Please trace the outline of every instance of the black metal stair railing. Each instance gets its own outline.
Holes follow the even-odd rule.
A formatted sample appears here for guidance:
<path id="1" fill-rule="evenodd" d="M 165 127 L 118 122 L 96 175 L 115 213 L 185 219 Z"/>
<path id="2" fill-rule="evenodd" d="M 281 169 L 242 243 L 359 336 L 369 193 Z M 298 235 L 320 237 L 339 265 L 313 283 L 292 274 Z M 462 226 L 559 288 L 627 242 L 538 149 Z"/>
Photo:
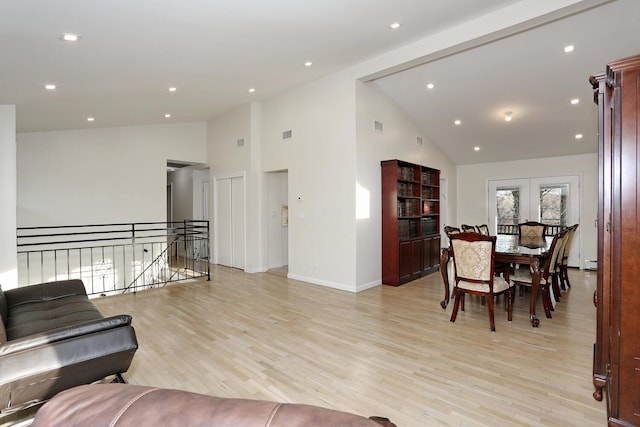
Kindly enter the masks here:
<path id="1" fill-rule="evenodd" d="M 18 251 L 18 276 L 19 286 L 50 281 L 77 278 L 82 279 L 89 295 L 107 295 L 125 292 L 132 292 L 173 282 L 202 277 L 210 279 L 209 260 L 209 221 L 186 220 L 179 222 L 157 222 L 41 227 L 21 227 L 17 229 Z"/>

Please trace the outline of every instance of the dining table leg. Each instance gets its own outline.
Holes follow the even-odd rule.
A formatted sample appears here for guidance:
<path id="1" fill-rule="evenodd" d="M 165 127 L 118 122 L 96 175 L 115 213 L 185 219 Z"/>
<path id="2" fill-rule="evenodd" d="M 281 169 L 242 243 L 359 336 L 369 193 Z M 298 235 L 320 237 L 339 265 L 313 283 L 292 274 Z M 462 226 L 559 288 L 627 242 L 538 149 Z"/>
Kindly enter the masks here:
<path id="1" fill-rule="evenodd" d="M 449 259 L 449 253 L 448 248 L 444 248 L 441 250 L 440 263 L 440 270 L 443 280 L 445 290 L 445 294 L 444 298 L 440 303 L 442 309 L 446 309 L 447 305 L 450 300 L 450 287 L 448 275 L 447 266 Z"/>
<path id="2" fill-rule="evenodd" d="M 537 298 L 539 290 L 540 280 L 539 261 L 537 257 L 534 257 L 531 261 L 530 265 L 530 269 L 532 277 L 531 295 L 530 304 L 530 320 L 533 327 L 538 327 L 540 322 L 536 315 L 536 310 Z"/>

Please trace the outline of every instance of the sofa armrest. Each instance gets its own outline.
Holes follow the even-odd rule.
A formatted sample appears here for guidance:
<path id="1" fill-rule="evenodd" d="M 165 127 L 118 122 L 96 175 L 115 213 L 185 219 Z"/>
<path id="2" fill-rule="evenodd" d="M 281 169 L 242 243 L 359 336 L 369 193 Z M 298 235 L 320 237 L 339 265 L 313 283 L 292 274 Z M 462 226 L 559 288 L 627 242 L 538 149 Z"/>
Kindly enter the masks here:
<path id="1" fill-rule="evenodd" d="M 49 331 L 40 333 L 9 341 L 0 346 L 0 358 L 7 355 L 28 350 L 34 348 L 73 338 L 92 334 L 98 332 L 131 325 L 131 316 L 127 315 L 119 315 L 57 328 Z"/>
<path id="2" fill-rule="evenodd" d="M 70 280 L 66 280 L 50 282 L 26 286 L 8 290 L 4 292 L 9 310 L 13 306 L 31 302 L 48 301 L 73 295 L 81 295 L 86 296 L 86 290 L 83 282 L 77 278 Z"/>

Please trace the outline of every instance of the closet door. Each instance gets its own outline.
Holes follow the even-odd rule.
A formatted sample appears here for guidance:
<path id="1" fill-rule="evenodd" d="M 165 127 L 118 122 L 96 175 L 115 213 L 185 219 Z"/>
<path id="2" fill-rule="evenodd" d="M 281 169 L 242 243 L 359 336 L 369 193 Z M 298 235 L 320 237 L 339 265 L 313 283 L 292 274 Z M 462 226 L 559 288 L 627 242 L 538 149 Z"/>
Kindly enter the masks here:
<path id="1" fill-rule="evenodd" d="M 231 225 L 232 253 L 232 259 L 231 266 L 235 268 L 245 269 L 245 208 L 244 185 L 244 179 L 240 177 L 231 178 L 231 205 L 232 221 Z"/>
<path id="2" fill-rule="evenodd" d="M 221 179 L 216 181 L 216 195 L 215 222 L 216 226 L 215 231 L 216 262 L 219 264 L 230 267 L 232 266 L 232 225 L 231 196 L 231 179 Z"/>
<path id="3" fill-rule="evenodd" d="M 216 262 L 222 265 L 241 269 L 245 269 L 245 212 L 244 177 L 231 177 L 233 178 L 216 179 L 215 234 L 214 238 L 216 250 Z"/>

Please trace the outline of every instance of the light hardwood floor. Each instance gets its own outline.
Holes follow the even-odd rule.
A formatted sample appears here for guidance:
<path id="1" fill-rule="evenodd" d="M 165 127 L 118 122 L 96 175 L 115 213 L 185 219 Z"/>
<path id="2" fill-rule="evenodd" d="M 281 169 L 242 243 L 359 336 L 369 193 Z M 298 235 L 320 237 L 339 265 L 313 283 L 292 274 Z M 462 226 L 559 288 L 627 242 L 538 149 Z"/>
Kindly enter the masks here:
<path id="1" fill-rule="evenodd" d="M 546 319 L 539 301 L 540 328 L 532 328 L 528 320 L 528 296 L 516 299 L 513 322 L 509 323 L 502 308 L 496 312 L 496 333 L 490 333 L 487 308 L 468 297 L 466 311 L 459 313 L 456 324 L 449 321 L 453 303 L 445 311 L 438 306 L 443 294 L 439 272 L 397 288 L 381 286 L 356 294 L 303 283 L 268 273 L 248 274 L 229 268 L 213 266 L 211 281 L 195 281 L 132 294 L 93 300 L 105 315 L 124 313 L 132 314 L 140 346 L 127 377 L 129 383 L 181 389 L 213 395 L 313 404 L 368 416 L 375 415 L 390 417 L 399 427 L 444 426 L 598 426 L 606 424 L 605 404 L 593 400 L 591 378 L 592 348 L 595 337 L 595 310 L 592 301 L 596 273 L 570 270 L 573 288 L 563 295 L 551 319 Z"/>

